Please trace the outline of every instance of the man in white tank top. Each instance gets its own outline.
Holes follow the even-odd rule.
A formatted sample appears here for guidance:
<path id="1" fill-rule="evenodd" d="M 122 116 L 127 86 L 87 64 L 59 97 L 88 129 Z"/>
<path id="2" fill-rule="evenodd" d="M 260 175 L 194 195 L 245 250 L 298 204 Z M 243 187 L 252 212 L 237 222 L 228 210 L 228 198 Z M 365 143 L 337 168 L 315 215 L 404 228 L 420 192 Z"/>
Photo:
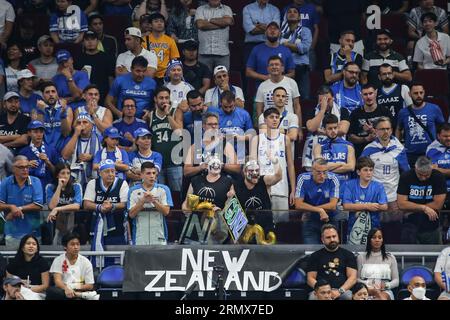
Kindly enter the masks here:
<path id="1" fill-rule="evenodd" d="M 270 108 L 263 112 L 267 130 L 260 130 L 260 134 L 252 140 L 251 154 L 251 158 L 259 161 L 261 176 L 275 174 L 274 162 L 270 160 L 272 156 L 276 159 L 275 162 L 279 162 L 281 168 L 288 168 L 283 170 L 281 181 L 270 187 L 270 193 L 274 222 L 289 222 L 289 206 L 294 204 L 295 182 L 295 171 L 291 146 L 291 142 L 289 137 L 279 131 L 280 112 L 275 108 Z"/>

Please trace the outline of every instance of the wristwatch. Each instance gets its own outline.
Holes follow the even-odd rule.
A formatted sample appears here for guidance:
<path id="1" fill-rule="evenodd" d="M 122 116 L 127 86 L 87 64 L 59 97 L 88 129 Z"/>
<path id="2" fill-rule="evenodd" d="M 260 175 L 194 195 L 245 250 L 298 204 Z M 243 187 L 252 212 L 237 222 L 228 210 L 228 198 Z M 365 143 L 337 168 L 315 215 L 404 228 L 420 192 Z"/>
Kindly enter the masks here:
<path id="1" fill-rule="evenodd" d="M 339 291 L 340 295 L 343 295 L 345 292 L 345 288 L 344 290 L 341 286 L 338 290 L 338 293 Z"/>
<path id="2" fill-rule="evenodd" d="M 73 78 L 71 77 L 66 80 L 69 82 L 73 81 Z"/>

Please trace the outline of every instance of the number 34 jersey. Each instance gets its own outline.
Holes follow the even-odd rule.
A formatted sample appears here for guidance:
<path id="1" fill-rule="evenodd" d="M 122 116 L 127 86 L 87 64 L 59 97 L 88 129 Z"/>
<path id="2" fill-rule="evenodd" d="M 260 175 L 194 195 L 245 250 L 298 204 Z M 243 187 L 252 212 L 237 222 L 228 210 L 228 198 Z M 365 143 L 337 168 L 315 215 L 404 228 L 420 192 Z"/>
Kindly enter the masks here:
<path id="1" fill-rule="evenodd" d="M 382 146 L 378 139 L 375 140 L 365 147 L 361 155 L 362 156 L 370 157 L 374 161 L 375 165 L 373 179 L 383 184 L 388 198 L 388 202 L 394 202 L 397 198 L 397 188 L 400 175 L 400 170 L 404 172 L 410 169 L 404 147 L 396 137 L 392 136 L 387 148 Z"/>

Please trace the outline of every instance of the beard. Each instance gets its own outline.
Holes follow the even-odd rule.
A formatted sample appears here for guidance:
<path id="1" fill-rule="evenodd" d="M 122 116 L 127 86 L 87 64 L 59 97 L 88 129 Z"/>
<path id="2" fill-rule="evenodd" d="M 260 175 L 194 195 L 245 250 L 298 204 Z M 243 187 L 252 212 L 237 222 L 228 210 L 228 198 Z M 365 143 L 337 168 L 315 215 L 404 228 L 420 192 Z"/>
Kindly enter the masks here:
<path id="1" fill-rule="evenodd" d="M 394 80 L 389 78 L 384 80 L 383 79 L 382 83 L 384 87 L 390 87 L 392 85 L 393 81 Z"/>
<path id="2" fill-rule="evenodd" d="M 279 37 L 269 37 L 268 35 L 267 39 L 270 43 L 274 43 L 278 41 Z"/>
<path id="3" fill-rule="evenodd" d="M 15 110 L 13 110 L 7 109 L 7 114 L 12 115 L 17 115 L 19 113 L 19 109 Z"/>
<path id="4" fill-rule="evenodd" d="M 339 245 L 338 242 L 332 242 L 327 245 L 325 245 L 326 248 L 332 251 L 336 249 L 338 246 Z"/>

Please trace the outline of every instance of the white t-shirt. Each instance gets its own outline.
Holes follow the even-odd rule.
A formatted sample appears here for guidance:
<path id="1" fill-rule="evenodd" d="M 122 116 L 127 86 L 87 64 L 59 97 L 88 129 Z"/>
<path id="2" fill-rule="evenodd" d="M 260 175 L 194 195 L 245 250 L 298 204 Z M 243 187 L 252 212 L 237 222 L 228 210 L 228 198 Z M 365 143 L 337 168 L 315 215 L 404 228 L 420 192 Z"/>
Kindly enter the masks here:
<path id="1" fill-rule="evenodd" d="M 218 107 L 219 107 L 219 98 L 223 91 L 218 87 L 216 85 L 216 87 L 208 89 L 205 94 L 205 104 L 209 106 Z M 236 86 L 231 86 L 234 88 L 235 92 L 234 91 L 236 99 L 240 99 L 245 102 L 245 100 L 242 89 Z"/>
<path id="2" fill-rule="evenodd" d="M 83 200 L 88 200 L 94 202 L 95 202 L 96 194 L 95 186 L 96 184 L 96 179 L 93 179 L 88 182 L 86 189 Z M 120 189 L 120 202 L 122 202 L 126 203 L 129 189 L 128 183 L 124 180 L 123 182 Z M 117 177 L 116 180 L 118 179 Z"/>
<path id="3" fill-rule="evenodd" d="M 93 269 L 91 262 L 85 257 L 79 254 L 75 264 L 71 265 L 69 259 L 66 258 L 66 253 L 60 255 L 54 259 L 50 269 L 50 273 L 57 273 L 62 274 L 62 281 L 68 286 L 73 289 L 79 288 L 80 285 L 85 284 L 94 284 L 94 280 Z"/>
<path id="4" fill-rule="evenodd" d="M 187 100 L 186 96 L 188 92 L 194 89 L 190 84 L 184 81 L 179 82 L 176 86 L 170 82 L 166 83 L 165 85 L 171 92 L 170 99 L 172 108 L 176 108 L 183 100 Z"/>
<path id="5" fill-rule="evenodd" d="M 4 32 L 4 28 L 6 23 L 6 21 L 13 22 L 15 21 L 15 13 L 13 7 L 8 1 L 4 0 L 0 0 L 0 34 Z"/>
<path id="6" fill-rule="evenodd" d="M 446 70 L 448 65 L 441 66 L 434 64 L 433 60 L 431 56 L 429 45 L 430 45 L 430 40 L 427 35 L 425 35 L 417 41 L 414 52 L 413 61 L 423 64 L 424 69 L 439 69 Z M 450 36 L 444 33 L 438 32 L 437 40 L 441 46 L 442 52 L 444 59 L 450 55 Z"/>
<path id="7" fill-rule="evenodd" d="M 131 68 L 132 60 L 136 57 L 131 51 L 127 51 L 118 55 L 116 62 L 116 67 L 123 66 L 125 66 L 128 72 L 131 72 Z M 137 56 L 143 56 L 148 62 L 148 67 L 153 67 L 151 68 L 157 69 L 157 58 L 155 54 L 143 48 L 142 49 L 141 53 Z"/>
<path id="8" fill-rule="evenodd" d="M 412 300 L 411 296 L 409 297 L 402 300 Z M 429 298 L 425 297 L 421 300 L 431 300 Z"/>
<path id="9" fill-rule="evenodd" d="M 439 255 L 435 265 L 434 272 L 440 273 L 443 277 L 444 284 L 446 284 L 447 292 L 450 292 L 450 247 L 448 247 L 443 249 Z M 445 278 L 443 275 L 444 271 L 445 273 Z"/>
<path id="10" fill-rule="evenodd" d="M 278 87 L 284 87 L 287 91 L 287 99 L 286 110 L 291 113 L 294 113 L 293 104 L 293 99 L 300 96 L 297 84 L 294 80 L 284 75 L 283 80 L 277 83 L 273 83 L 271 79 L 262 82 L 258 88 L 256 96 L 255 101 L 256 102 L 264 103 L 264 111 L 270 107 L 274 107 L 273 98 L 273 90 Z"/>

